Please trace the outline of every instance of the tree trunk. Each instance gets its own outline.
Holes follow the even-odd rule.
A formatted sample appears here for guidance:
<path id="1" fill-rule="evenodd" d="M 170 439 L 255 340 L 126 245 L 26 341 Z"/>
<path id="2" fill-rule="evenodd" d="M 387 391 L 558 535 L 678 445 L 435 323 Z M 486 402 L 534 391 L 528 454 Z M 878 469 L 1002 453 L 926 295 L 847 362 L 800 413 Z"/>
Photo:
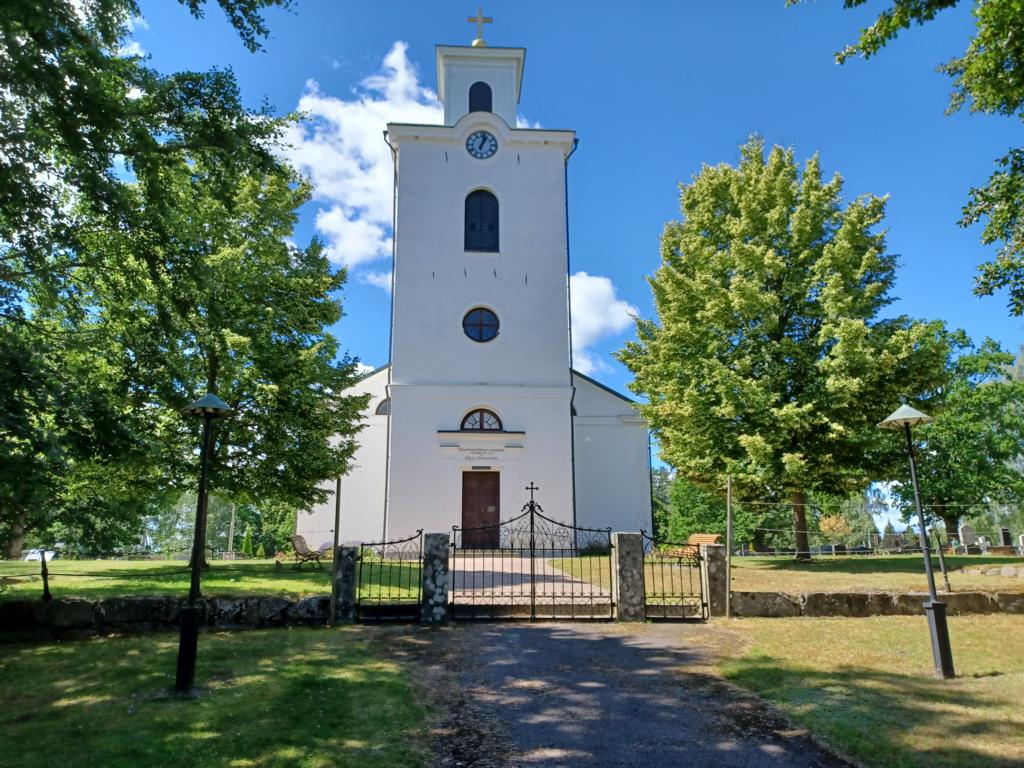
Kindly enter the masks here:
<path id="1" fill-rule="evenodd" d="M 15 513 L 15 518 L 10 527 L 10 533 L 6 543 L 6 556 L 10 559 L 20 559 L 22 555 L 22 551 L 25 539 L 29 530 L 27 524 L 27 514 L 23 511 L 19 511 Z"/>
<path id="2" fill-rule="evenodd" d="M 950 510 L 943 504 L 936 504 L 934 508 L 935 513 L 943 520 L 947 538 L 947 541 L 954 538 L 959 539 L 958 527 L 959 525 L 959 514 L 956 509 Z"/>
<path id="3" fill-rule="evenodd" d="M 811 559 L 809 544 L 809 538 L 807 534 L 806 501 L 806 495 L 803 489 L 791 491 L 791 502 L 793 509 L 793 519 L 796 549 L 796 558 L 800 560 L 807 560 Z"/>

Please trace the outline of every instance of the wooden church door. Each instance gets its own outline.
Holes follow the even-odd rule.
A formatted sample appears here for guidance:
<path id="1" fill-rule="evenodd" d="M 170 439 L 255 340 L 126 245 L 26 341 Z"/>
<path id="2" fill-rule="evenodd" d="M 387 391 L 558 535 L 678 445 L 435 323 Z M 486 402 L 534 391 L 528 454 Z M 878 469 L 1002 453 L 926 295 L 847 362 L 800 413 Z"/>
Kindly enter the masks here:
<path id="1" fill-rule="evenodd" d="M 499 547 L 500 530 L 498 526 L 500 522 L 499 497 L 500 491 L 500 472 L 471 471 L 462 473 L 462 508 L 463 548 L 495 548 Z M 481 526 L 494 526 L 480 530 L 465 530 L 476 529 Z"/>

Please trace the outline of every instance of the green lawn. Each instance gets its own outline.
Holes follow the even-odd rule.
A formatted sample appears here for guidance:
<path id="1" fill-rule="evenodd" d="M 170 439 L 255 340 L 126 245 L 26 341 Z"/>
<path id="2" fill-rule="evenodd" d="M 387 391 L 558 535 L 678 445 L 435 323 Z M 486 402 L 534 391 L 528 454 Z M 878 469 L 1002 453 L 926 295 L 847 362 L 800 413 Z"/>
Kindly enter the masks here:
<path id="1" fill-rule="evenodd" d="M 91 560 L 83 561 L 58 560 L 48 563 L 51 593 L 56 597 L 73 596 L 97 599 L 111 596 L 164 594 L 183 596 L 188 593 L 190 572 L 185 561 L 121 560 Z M 253 561 L 213 561 L 202 577 L 202 591 L 205 596 L 273 595 L 291 598 L 331 593 L 330 563 L 325 563 L 320 570 L 307 565 L 296 571 L 289 564 L 276 569 L 272 560 Z M 367 561 L 361 584 L 361 596 L 414 597 L 420 575 L 419 564 Z M 38 598 L 42 592 L 39 563 L 0 560 L 0 599 Z"/>
<path id="2" fill-rule="evenodd" d="M 732 589 L 737 591 L 824 592 L 857 591 L 927 591 L 922 557 L 918 555 L 822 557 L 807 562 L 777 557 L 733 557 Z M 961 569 L 983 565 L 992 566 L 1024 563 L 1022 558 L 994 556 L 953 556 L 945 557 L 952 591 L 1024 591 L 1024 579 L 964 574 Z M 933 557 L 938 589 L 944 588 L 937 560 Z"/>
<path id="3" fill-rule="evenodd" d="M 190 571 L 185 561 L 124 560 L 56 560 L 48 564 L 51 591 L 54 596 L 73 596 L 93 598 L 127 595 L 150 594 L 186 595 L 189 588 Z M 308 565 L 299 570 L 293 570 L 290 564 L 276 570 L 273 561 L 213 561 L 202 577 L 203 593 L 210 596 L 276 595 L 293 598 L 314 594 L 330 594 L 330 567 L 328 562 L 319 570 Z M 39 596 L 42 590 L 39 563 L 0 561 L 0 577 L 6 581 L 7 588 L 2 596 L 7 599 Z"/>
<path id="4" fill-rule="evenodd" d="M 869 766 L 892 768 L 992 768 L 1024 765 L 1024 616 L 993 615 L 978 617 L 950 617 L 949 626 L 958 678 L 946 682 L 934 677 L 927 625 L 923 617 L 748 619 L 725 621 L 721 626 L 739 631 L 750 641 L 746 654 L 722 665 L 725 676 L 779 706 L 794 719 Z"/>
<path id="5" fill-rule="evenodd" d="M 732 561 L 732 590 L 737 591 L 769 591 L 794 593 L 859 591 L 864 592 L 903 591 L 928 591 L 921 555 L 891 555 L 893 556 L 822 557 L 806 562 L 784 557 L 734 557 Z M 960 573 L 963 568 L 1024 564 L 1024 558 L 989 556 L 958 556 L 946 558 L 953 592 L 976 591 L 1024 592 L 1024 579 Z M 608 587 L 608 568 L 606 555 L 553 560 L 552 564 L 572 576 Z M 687 569 L 664 568 L 648 563 L 645 572 L 649 592 L 656 591 L 662 583 L 674 578 L 688 579 Z M 941 592 L 944 586 L 937 561 L 934 557 L 937 586 Z"/>
<path id="6" fill-rule="evenodd" d="M 359 627 L 342 629 L 297 628 L 201 635 L 196 683 L 202 692 L 196 700 L 180 700 L 166 693 L 173 681 L 178 638 L 171 634 L 38 645 L 0 645 L 0 767 L 48 766 L 131 767 L 182 765 L 306 768 L 334 766 L 384 767 L 424 765 L 428 754 L 423 699 L 390 649 L 397 641 L 395 634 Z"/>
<path id="7" fill-rule="evenodd" d="M 807 563 L 788 558 L 734 557 L 732 588 L 737 591 L 776 591 L 793 593 L 823 591 L 926 591 L 921 557 L 912 555 L 867 557 L 821 557 Z M 139 594 L 187 594 L 190 573 L 184 561 L 148 561 L 110 560 L 76 561 L 58 560 L 50 563 L 51 591 L 56 596 L 102 597 Z M 203 593 L 212 596 L 276 595 L 293 598 L 330 592 L 329 563 L 319 570 L 306 566 L 296 571 L 288 564 L 277 570 L 271 561 L 214 561 L 203 575 Z M 365 597 L 381 595 L 406 598 L 413 596 L 419 580 L 419 566 L 411 563 L 367 561 L 360 594 Z M 1024 591 L 1024 579 L 963 574 L 961 568 L 984 565 L 1023 564 L 1023 558 L 958 556 L 947 558 L 953 591 Z M 39 564 L 0 560 L 0 599 L 35 598 L 41 594 Z M 608 556 L 595 555 L 551 561 L 557 567 L 574 576 L 609 588 Z M 648 583 L 656 585 L 663 579 L 688 574 L 665 572 L 648 564 Z"/>

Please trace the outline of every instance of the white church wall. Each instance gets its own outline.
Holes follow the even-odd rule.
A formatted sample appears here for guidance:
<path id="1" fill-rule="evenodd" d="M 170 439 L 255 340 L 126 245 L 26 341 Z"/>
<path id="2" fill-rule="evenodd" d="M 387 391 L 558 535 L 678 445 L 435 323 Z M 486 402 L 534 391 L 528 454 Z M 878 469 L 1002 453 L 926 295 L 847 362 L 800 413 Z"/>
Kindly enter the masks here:
<path id="1" fill-rule="evenodd" d="M 387 368 L 383 367 L 359 381 L 349 392 L 353 394 L 371 394 L 371 399 L 363 417 L 364 428 L 356 437 L 359 445 L 354 455 L 349 472 L 342 480 L 341 493 L 341 521 L 339 541 L 379 541 L 383 533 L 383 520 L 385 481 L 385 464 L 387 445 L 387 416 L 375 414 L 376 408 L 386 396 Z M 328 499 L 307 512 L 300 512 L 297 517 L 297 532 L 305 537 L 309 545 L 313 547 L 332 542 L 335 516 L 335 480 L 324 481 L 323 488 L 329 492 Z"/>
<path id="2" fill-rule="evenodd" d="M 528 497 L 525 487 L 533 481 L 540 489 L 537 496 L 549 518 L 572 522 L 569 411 L 569 386 L 547 388 L 496 386 L 440 386 L 392 385 L 393 424 L 391 454 L 391 479 L 387 529 L 389 538 L 409 535 L 422 526 L 426 532 L 450 530 L 453 524 L 462 524 L 462 472 L 486 469 L 500 472 L 500 516 L 504 521 L 518 514 Z M 493 410 L 502 420 L 504 432 L 458 432 L 462 417 L 477 406 Z"/>
<path id="3" fill-rule="evenodd" d="M 469 61 L 465 62 L 451 61 L 446 66 L 447 78 L 445 93 L 445 125 L 454 125 L 460 118 L 468 113 L 468 96 L 470 87 L 476 82 L 481 81 L 485 82 L 492 88 L 492 111 L 513 128 L 516 124 L 516 105 L 517 101 L 516 84 L 516 68 L 514 62 L 500 62 L 488 65 Z"/>
<path id="4" fill-rule="evenodd" d="M 577 524 L 588 527 L 610 527 L 620 531 L 651 530 L 650 467 L 647 425 L 632 404 L 574 372 L 573 378 L 576 389 L 574 404 L 577 414 L 574 421 L 575 488 Z"/>
<path id="5" fill-rule="evenodd" d="M 453 129 L 389 125 L 389 135 L 399 149 L 399 177 L 393 335 L 394 383 L 471 383 L 541 385 L 568 385 L 568 341 L 567 276 L 565 266 L 564 156 L 573 136 L 568 132 L 509 131 L 492 115 L 474 112 Z M 477 189 L 489 189 L 499 200 L 499 253 L 468 252 L 463 249 L 465 196 Z M 478 305 L 494 310 L 501 324 L 498 338 L 483 344 L 468 339 L 461 326 L 464 313 Z M 470 133 L 483 127 L 498 136 L 499 149 L 491 159 L 477 160 L 468 154 L 463 144 Z M 443 131 L 435 137 L 429 130 Z"/>

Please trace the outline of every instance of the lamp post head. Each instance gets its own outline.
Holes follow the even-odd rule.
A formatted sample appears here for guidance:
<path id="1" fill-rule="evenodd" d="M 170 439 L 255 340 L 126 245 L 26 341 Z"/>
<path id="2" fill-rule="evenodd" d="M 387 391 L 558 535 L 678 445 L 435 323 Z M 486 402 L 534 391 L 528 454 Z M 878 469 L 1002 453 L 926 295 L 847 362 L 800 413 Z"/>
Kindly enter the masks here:
<path id="1" fill-rule="evenodd" d="M 904 427 L 930 423 L 933 419 L 927 415 L 907 405 L 903 405 L 876 426 L 882 429 L 902 430 Z"/>
<path id="2" fill-rule="evenodd" d="M 232 410 L 229 405 L 213 393 L 208 393 L 180 410 L 184 415 L 199 416 L 208 416 L 211 418 L 222 418 L 232 414 Z"/>

